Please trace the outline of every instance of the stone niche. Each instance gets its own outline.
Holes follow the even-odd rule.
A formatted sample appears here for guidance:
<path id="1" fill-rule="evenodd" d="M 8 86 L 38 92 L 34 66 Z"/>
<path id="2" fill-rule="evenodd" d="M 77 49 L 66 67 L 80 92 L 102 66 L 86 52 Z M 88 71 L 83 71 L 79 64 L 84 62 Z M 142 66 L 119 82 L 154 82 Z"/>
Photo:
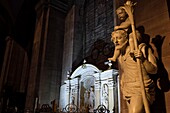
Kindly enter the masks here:
<path id="1" fill-rule="evenodd" d="M 112 69 L 104 71 L 103 72 L 93 65 L 89 64 L 84 64 L 80 66 L 72 73 L 72 74 L 68 76 L 68 78 L 61 87 L 60 90 L 60 98 L 59 109 L 63 111 L 77 110 L 81 112 L 87 111 L 91 112 L 96 111 L 97 113 L 100 109 L 102 105 L 106 110 L 111 112 L 118 113 L 120 112 L 120 92 L 119 77 L 118 70 Z M 71 107 L 72 105 L 76 108 L 70 110 L 70 105 Z"/>

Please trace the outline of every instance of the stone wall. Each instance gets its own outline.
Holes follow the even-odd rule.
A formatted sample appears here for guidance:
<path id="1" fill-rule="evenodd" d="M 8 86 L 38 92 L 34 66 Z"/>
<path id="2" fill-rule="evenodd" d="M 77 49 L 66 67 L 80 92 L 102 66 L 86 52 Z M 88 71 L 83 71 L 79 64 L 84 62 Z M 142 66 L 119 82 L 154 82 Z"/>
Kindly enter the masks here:
<path id="1" fill-rule="evenodd" d="M 144 26 L 145 30 L 145 33 L 149 35 L 150 37 L 150 43 L 152 46 L 153 47 L 155 56 L 158 58 L 158 65 L 159 69 L 158 71 L 158 75 L 155 76 L 158 78 L 160 78 L 160 83 L 164 82 L 163 83 L 161 86 L 162 86 L 162 90 L 156 89 L 157 92 L 156 97 L 156 101 L 154 109 L 158 111 L 154 111 L 154 113 L 160 112 L 164 112 L 165 113 L 165 108 L 166 110 L 166 112 L 169 113 L 170 109 L 170 91 L 167 92 L 168 86 L 170 85 L 168 80 L 168 75 L 170 79 L 170 75 L 170 29 L 170 17 L 168 8 L 170 8 L 170 4 L 169 6 L 167 0 L 141 0 L 137 0 L 137 5 L 135 11 L 135 18 L 137 27 L 140 26 Z"/>

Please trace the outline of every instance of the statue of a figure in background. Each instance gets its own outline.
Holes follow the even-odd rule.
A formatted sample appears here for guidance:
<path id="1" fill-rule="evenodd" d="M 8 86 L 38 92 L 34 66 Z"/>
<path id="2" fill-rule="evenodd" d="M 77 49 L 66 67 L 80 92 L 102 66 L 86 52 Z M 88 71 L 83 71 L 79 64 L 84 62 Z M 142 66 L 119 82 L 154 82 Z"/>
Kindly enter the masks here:
<path id="1" fill-rule="evenodd" d="M 107 109 L 108 109 L 109 103 L 109 98 L 108 85 L 106 84 L 103 85 L 102 94 L 102 96 L 103 100 L 102 98 L 103 104 L 106 108 Z"/>
<path id="2" fill-rule="evenodd" d="M 89 95 L 87 90 L 85 90 L 84 95 L 84 105 L 86 109 L 88 106 L 88 101 Z"/>
<path id="3" fill-rule="evenodd" d="M 90 89 L 85 90 L 84 95 L 84 105 L 85 109 L 88 109 L 88 112 L 93 112 L 95 103 L 95 96 L 93 87 L 91 85 Z"/>
<path id="4" fill-rule="evenodd" d="M 74 105 L 75 105 L 75 98 L 74 94 L 72 94 L 71 99 L 71 104 Z"/>
<path id="5" fill-rule="evenodd" d="M 93 112 L 94 108 L 95 100 L 95 96 L 94 92 L 93 87 L 91 87 L 89 93 L 89 110 L 90 108 L 89 112 Z"/>
<path id="6" fill-rule="evenodd" d="M 154 86 L 153 80 L 151 80 L 149 74 L 155 74 L 157 71 L 157 67 L 156 60 L 150 48 L 144 43 L 142 43 L 142 38 L 139 33 L 138 31 L 137 33 L 134 27 L 133 12 L 133 5 L 131 1 L 127 1 L 125 5 L 119 9 L 119 18 L 126 16 L 125 23 L 115 27 L 115 31 L 112 32 L 112 40 L 115 46 L 115 47 L 118 51 L 118 53 L 114 53 L 117 55 L 112 56 L 115 58 L 108 58 L 108 60 L 116 61 L 114 59 L 118 58 L 119 69 L 121 80 L 121 88 L 123 95 L 124 99 L 126 100 L 129 112 L 130 113 L 144 113 L 144 110 L 146 113 L 150 113 L 149 107 L 152 103 L 154 100 L 155 95 Z M 125 29 L 129 26 L 133 27 L 132 28 L 132 33 L 128 34 L 127 30 Z M 130 41 L 132 37 L 134 48 L 133 50 L 130 43 Z M 123 25 L 127 27 L 119 27 Z M 126 12 L 128 14 L 128 18 L 126 14 Z"/>

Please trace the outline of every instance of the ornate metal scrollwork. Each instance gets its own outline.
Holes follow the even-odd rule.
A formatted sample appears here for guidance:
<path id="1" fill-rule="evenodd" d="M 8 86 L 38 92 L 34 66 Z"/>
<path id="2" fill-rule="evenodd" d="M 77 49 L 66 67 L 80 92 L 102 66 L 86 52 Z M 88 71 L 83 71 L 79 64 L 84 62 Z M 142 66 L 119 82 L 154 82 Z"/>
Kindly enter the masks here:
<path id="1" fill-rule="evenodd" d="M 103 105 L 99 105 L 97 109 L 97 112 L 100 113 L 106 113 L 107 110 L 105 106 Z"/>
<path id="2" fill-rule="evenodd" d="M 74 104 L 67 104 L 65 108 L 66 112 L 78 112 L 78 107 Z"/>

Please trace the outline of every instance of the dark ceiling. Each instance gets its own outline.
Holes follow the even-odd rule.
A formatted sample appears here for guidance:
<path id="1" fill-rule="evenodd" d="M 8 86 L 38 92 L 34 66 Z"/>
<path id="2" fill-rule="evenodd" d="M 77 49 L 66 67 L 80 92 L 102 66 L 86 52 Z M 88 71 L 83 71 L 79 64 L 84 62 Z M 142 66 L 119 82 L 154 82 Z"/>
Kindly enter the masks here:
<path id="1" fill-rule="evenodd" d="M 35 10 L 35 6 L 38 1 L 38 0 L 1 0 L 0 3 L 0 37 L 1 41 L 5 41 L 4 40 L 7 36 L 11 36 L 11 38 L 12 38 L 22 46 L 25 48 L 28 46 L 29 42 L 33 39 L 33 35 L 35 23 L 36 15 Z"/>
<path id="2" fill-rule="evenodd" d="M 35 8 L 36 4 L 41 0 L 0 0 L 0 68 L 1 68 L 3 60 L 5 48 L 5 43 L 6 45 L 5 39 L 8 35 L 9 36 L 12 38 L 25 49 L 27 50 L 25 51 L 30 51 L 30 48 L 31 50 L 34 34 L 35 25 L 36 17 L 36 13 Z M 68 0 L 61 0 L 63 1 L 68 4 Z"/>
<path id="3" fill-rule="evenodd" d="M 34 33 L 35 21 L 36 17 L 35 8 L 36 3 L 37 5 L 38 0 L 0 0 L 0 70 L 2 65 L 5 49 L 6 43 L 5 39 L 8 35 L 9 36 L 12 38 L 25 49 L 28 50 L 32 49 L 30 48 L 32 43 Z"/>

